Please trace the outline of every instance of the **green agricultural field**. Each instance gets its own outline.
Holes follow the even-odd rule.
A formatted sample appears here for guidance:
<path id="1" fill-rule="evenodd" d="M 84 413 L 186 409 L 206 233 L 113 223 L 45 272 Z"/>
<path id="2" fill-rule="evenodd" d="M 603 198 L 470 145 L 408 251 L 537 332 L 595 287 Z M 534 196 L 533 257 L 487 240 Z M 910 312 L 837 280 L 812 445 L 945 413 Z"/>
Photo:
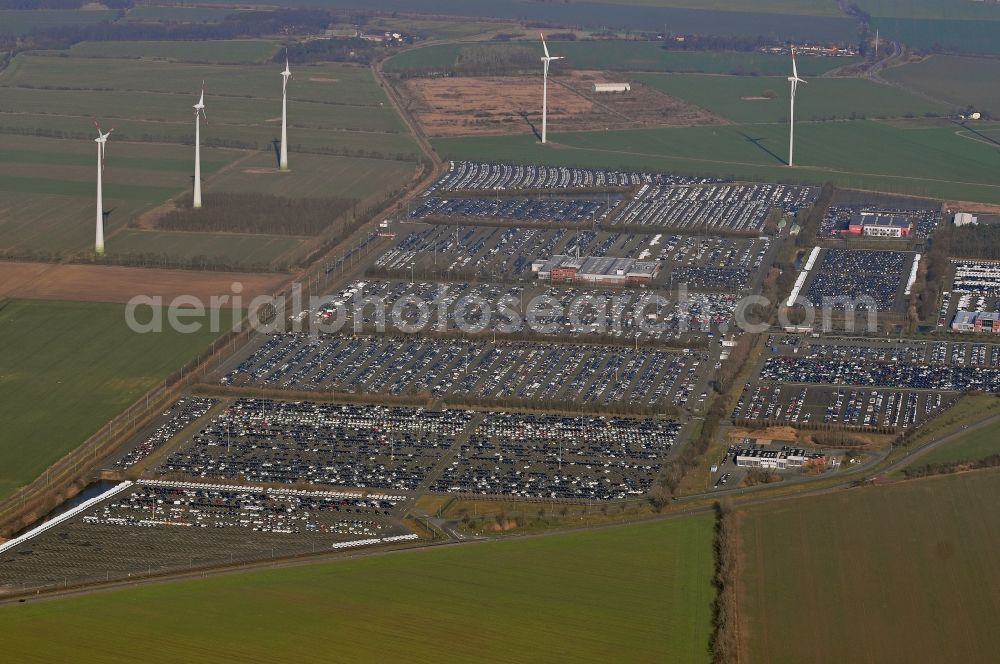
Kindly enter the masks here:
<path id="1" fill-rule="evenodd" d="M 621 71 L 701 72 L 705 73 L 775 75 L 784 74 L 791 68 L 787 56 L 750 52 L 710 52 L 665 50 L 657 42 L 637 41 L 581 41 L 577 42 L 553 42 L 550 47 L 553 54 L 563 55 L 573 68 Z M 388 72 L 401 72 L 415 70 L 447 69 L 453 66 L 460 51 L 465 48 L 475 48 L 475 43 L 435 45 L 407 50 L 387 61 L 384 68 Z M 802 76 L 816 76 L 836 68 L 856 63 L 858 58 L 801 57 L 799 61 Z M 537 42 L 519 41 L 515 42 L 493 42 L 492 46 L 500 45 L 510 48 L 539 48 Z"/>
<path id="2" fill-rule="evenodd" d="M 0 107 L 4 112 L 40 116 L 102 118 L 105 125 L 119 118 L 140 120 L 145 123 L 180 122 L 188 124 L 193 144 L 193 116 L 190 108 L 198 99 L 199 89 L 196 85 L 193 93 L 152 93 L 119 91 L 97 92 L 73 90 L 47 90 L 23 88 L 4 89 Z M 336 129 L 374 133 L 402 132 L 403 125 L 391 106 L 366 106 L 289 100 L 289 124 L 294 127 L 322 129 Z M 205 136 L 210 138 L 214 127 L 215 133 L 225 136 L 225 129 L 233 124 L 238 127 L 271 125 L 280 129 L 281 100 L 279 82 L 279 97 L 273 100 L 265 98 L 248 99 L 225 96 L 212 96 L 210 90 L 205 93 L 209 124 L 203 130 Z"/>
<path id="3" fill-rule="evenodd" d="M 721 11 L 739 11 L 784 14 L 797 14 L 821 16 L 841 16 L 836 0 L 604 0 L 611 4 L 698 9 Z"/>
<path id="4" fill-rule="evenodd" d="M 90 135 L 94 117 L 117 129 L 115 139 L 149 142 L 193 142 L 190 108 L 204 80 L 209 123 L 203 130 L 204 144 L 256 150 L 268 148 L 280 131 L 280 68 L 276 65 L 203 65 L 171 62 L 89 58 L 63 58 L 19 55 L 0 76 L 0 133 L 38 134 L 56 137 L 83 138 Z M 368 68 L 334 63 L 298 68 L 289 95 L 289 142 L 290 150 L 412 159 L 419 151 Z M 103 82 L 108 66 L 115 72 L 112 91 L 98 89 L 108 85 Z"/>
<path id="5" fill-rule="evenodd" d="M 3 366 L 0 370 L 0 403 L 4 403 L 3 434 L 0 438 L 0 497 L 37 478 L 43 470 L 74 448 L 153 386 L 205 349 L 215 336 L 207 331 L 195 334 L 164 333 L 140 335 L 129 330 L 124 320 L 124 305 L 95 303 L 13 300 L 0 304 L 0 348 L 5 349 Z"/>
<path id="6" fill-rule="evenodd" d="M 282 263 L 284 258 L 302 245 L 306 238 L 282 236 L 246 234 L 125 229 L 107 239 L 107 252 L 113 258 L 142 254 L 165 255 L 176 261 L 187 263 L 201 258 L 212 264 L 243 268 L 263 268 Z"/>
<path id="7" fill-rule="evenodd" d="M 69 252 L 91 246 L 93 241 L 96 151 L 90 135 L 78 141 L 7 135 L 0 150 L 0 252 Z M 173 145 L 146 145 L 117 141 L 109 144 L 104 179 L 104 203 L 107 212 L 106 229 L 107 234 L 125 226 L 142 212 L 190 188 L 191 148 Z M 229 150 L 204 149 L 203 172 L 208 179 L 241 153 Z"/>
<path id="8" fill-rule="evenodd" d="M 417 167 L 411 162 L 309 154 L 290 155 L 290 173 L 276 172 L 277 162 L 273 153 L 260 153 L 214 179 L 205 188 L 205 192 L 254 192 L 294 197 L 340 197 L 364 199 L 402 187 L 409 181 Z"/>
<path id="9" fill-rule="evenodd" d="M 739 613 L 746 622 L 745 637 L 750 661 L 775 663 L 876 661 L 889 664 L 933 661 L 994 662 L 997 655 L 988 634 L 994 633 L 1000 606 L 1000 573 L 995 552 L 1000 545 L 1000 526 L 994 517 L 1000 496 L 1000 472 L 990 470 L 853 490 L 750 508 L 742 512 L 740 527 L 744 559 Z"/>
<path id="10" fill-rule="evenodd" d="M 191 189 L 193 128 L 191 105 L 205 80 L 208 123 L 202 125 L 204 187 L 206 191 L 262 191 L 286 196 L 381 195 L 405 183 L 414 170 L 418 147 L 367 67 L 332 63 L 297 67 L 290 89 L 288 141 L 294 172 L 279 179 L 271 177 L 273 147 L 280 135 L 280 64 L 198 64 L 168 61 L 89 57 L 95 46 L 82 43 L 70 57 L 20 54 L 0 76 L 0 211 L 0 253 L 69 252 L 87 249 L 92 244 L 94 180 L 93 121 L 116 130 L 108 148 L 105 194 L 108 236 L 131 223 L 140 213 Z M 269 41 L 197 43 L 194 51 L 241 59 L 254 50 L 275 48 Z M 112 43 L 112 55 L 135 54 L 135 43 Z M 150 48 L 167 57 L 181 45 L 150 43 Z M 241 159 L 248 164 L 220 174 L 224 165 Z M 283 248 L 270 245 L 261 255 L 283 254 Z M 182 260 L 191 254 L 182 245 L 175 245 Z"/>
<path id="11" fill-rule="evenodd" d="M 796 169 L 783 166 L 787 153 L 787 126 L 779 124 L 757 125 L 734 125 L 599 132 L 550 133 L 551 146 L 541 146 L 531 135 L 437 139 L 432 142 L 443 158 L 488 160 L 631 169 L 642 169 L 778 181 L 821 183 L 830 180 L 844 187 L 967 201 L 1000 202 L 1000 187 L 992 176 L 1000 164 L 1000 153 L 996 146 L 955 135 L 955 127 L 912 124 L 905 128 L 875 121 L 801 123 L 796 133 Z"/>
<path id="12" fill-rule="evenodd" d="M 937 20 L 944 19 L 978 21 L 1000 21 L 1000 8 L 993 3 L 960 0 L 857 0 L 856 4 L 873 17 L 882 17 Z"/>
<path id="13" fill-rule="evenodd" d="M 920 457 L 912 463 L 910 467 L 917 467 L 928 465 L 946 464 L 960 462 L 974 462 L 996 454 L 1000 454 L 1000 425 L 995 424 L 969 431 L 956 440 L 947 443 Z"/>
<path id="14" fill-rule="evenodd" d="M 0 10 L 0 35 L 18 35 L 25 34 L 35 29 L 55 28 L 79 25 L 90 25 L 106 21 L 114 21 L 118 15 L 118 11 L 96 10 L 55 10 L 35 9 L 33 10 Z"/>
<path id="15" fill-rule="evenodd" d="M 888 69 L 882 73 L 885 78 L 906 88 L 944 101 L 960 109 L 972 105 L 975 109 L 1000 115 L 1000 89 L 993 85 L 984 85 L 983 82 L 1000 80 L 1000 61 L 992 59 L 942 55 L 932 55 L 920 61 Z"/>
<path id="16" fill-rule="evenodd" d="M 833 0 L 821 6 L 822 0 L 769 0 L 759 3 L 748 0 L 719 0 L 708 8 L 697 0 L 668 1 L 650 0 L 597 0 L 585 2 L 539 2 L 535 0 L 401 0 L 380 0 L 377 7 L 384 12 L 415 13 L 439 16 L 490 17 L 508 20 L 579 26 L 588 29 L 647 32 L 662 30 L 664 26 L 676 34 L 709 34 L 755 38 L 762 36 L 780 41 L 853 43 L 857 40 L 858 21 L 839 13 Z M 284 6 L 355 9 L 370 9 L 371 3 L 366 0 L 272 0 L 271 4 Z M 237 0 L 221 0 L 214 4 L 241 5 Z M 824 7 L 821 13 L 815 9 L 820 6 Z"/>
<path id="17" fill-rule="evenodd" d="M 195 94 L 204 79 L 209 95 L 263 98 L 281 101 L 281 63 L 250 66 L 242 65 L 180 63 L 172 62 L 138 62 L 134 60 L 109 60 L 101 58 L 64 58 L 53 55 L 34 55 L 22 53 L 18 55 L 0 75 L 0 86 L 9 87 L 48 88 L 64 90 L 102 90 L 110 87 L 117 91 L 132 91 Z M 322 63 L 294 67 L 295 78 L 289 86 L 289 99 L 361 106 L 377 106 L 388 103 L 388 99 L 376 83 L 371 71 L 364 66 L 336 63 Z M 108 69 L 114 72 L 113 79 L 107 80 Z"/>
<path id="18" fill-rule="evenodd" d="M 789 115 L 789 93 L 787 80 L 783 77 L 740 77 L 691 74 L 638 74 L 635 78 L 672 95 L 683 98 L 719 115 L 741 123 L 787 122 Z M 796 97 L 796 119 L 800 121 L 888 117 L 921 116 L 928 113 L 942 114 L 952 110 L 949 106 L 918 97 L 894 87 L 860 79 L 836 78 L 817 78 L 800 87 Z"/>
<path id="19" fill-rule="evenodd" d="M 235 12 L 231 9 L 206 7 L 139 6 L 135 6 L 129 10 L 119 23 L 156 23 L 160 22 L 177 23 L 211 23 L 218 22 Z"/>
<path id="20" fill-rule="evenodd" d="M 494 34 L 499 32 L 514 33 L 524 31 L 519 23 L 507 23 L 495 21 L 473 21 L 469 20 L 457 21 L 449 19 L 415 18 L 399 18 L 377 17 L 372 16 L 366 25 L 367 29 L 379 29 L 399 31 L 426 39 L 461 39 L 486 34 Z"/>
<path id="21" fill-rule="evenodd" d="M 1000 42 L 997 38 L 997 32 L 1000 25 L 996 20 L 963 20 L 894 18 L 874 17 L 871 22 L 873 29 L 878 29 L 882 37 L 897 40 L 915 49 L 927 51 L 943 50 L 949 52 L 974 54 L 978 53 L 993 55 L 1000 54 Z M 997 9 L 997 5 L 991 2 L 990 9 Z M 957 4 L 974 4 L 970 2 Z"/>
<path id="22" fill-rule="evenodd" d="M 262 63 L 270 59 L 278 51 L 278 44 L 270 41 L 248 39 L 243 40 L 188 41 L 98 42 L 82 42 L 71 47 L 68 52 L 72 56 L 90 58 L 130 58 L 159 59 L 189 62 L 231 64 L 247 64 Z"/>
<path id="23" fill-rule="evenodd" d="M 708 515 L 593 531 L 448 547 L 140 587 L 67 599 L 0 608 L 0 636 L 8 657 L 48 661 L 100 659 L 107 663 L 133 660 L 136 642 L 159 644 L 142 655 L 148 662 L 172 662 L 194 658 L 205 663 L 238 660 L 317 662 L 345 661 L 469 662 L 707 662 L 712 600 L 712 517 Z M 199 606 L 197 620 L 191 620 L 190 606 Z M 58 628 L 60 639 L 44 638 Z"/>

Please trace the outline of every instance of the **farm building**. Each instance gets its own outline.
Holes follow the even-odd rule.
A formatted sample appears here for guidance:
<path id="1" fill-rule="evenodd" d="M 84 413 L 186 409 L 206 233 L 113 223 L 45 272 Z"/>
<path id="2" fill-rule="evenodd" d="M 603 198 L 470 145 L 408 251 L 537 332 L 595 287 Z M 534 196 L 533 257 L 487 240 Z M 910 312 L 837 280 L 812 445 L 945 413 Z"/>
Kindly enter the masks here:
<path id="1" fill-rule="evenodd" d="M 912 229 L 912 222 L 906 216 L 881 212 L 872 212 L 864 211 L 853 215 L 846 232 L 848 234 L 875 237 L 893 237 L 898 238 L 908 236 Z"/>
<path id="2" fill-rule="evenodd" d="M 619 93 L 630 92 L 631 88 L 630 83 L 624 82 L 626 83 L 594 83 L 594 87 L 593 91 L 596 93 Z"/>
<path id="3" fill-rule="evenodd" d="M 582 258 L 565 255 L 555 255 L 545 260 L 535 261 L 531 269 L 536 273 L 539 280 L 549 280 L 555 282 L 579 282 L 603 285 L 618 285 L 628 283 L 650 283 L 659 275 L 661 264 L 655 261 L 641 261 L 627 258 L 593 257 Z"/>

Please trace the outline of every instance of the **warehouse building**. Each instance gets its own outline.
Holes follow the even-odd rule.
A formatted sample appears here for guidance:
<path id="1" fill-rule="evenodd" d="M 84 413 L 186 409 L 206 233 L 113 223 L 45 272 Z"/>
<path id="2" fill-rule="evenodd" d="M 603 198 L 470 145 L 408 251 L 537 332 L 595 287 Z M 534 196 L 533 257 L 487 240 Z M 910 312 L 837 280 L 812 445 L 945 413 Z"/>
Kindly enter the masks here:
<path id="1" fill-rule="evenodd" d="M 907 237 L 912 229 L 912 223 L 909 218 L 902 215 L 893 214 L 882 212 L 874 212 L 864 211 L 853 215 L 847 230 L 847 234 L 875 237 L 892 237 L 896 238 Z"/>
<path id="2" fill-rule="evenodd" d="M 532 269 L 540 280 L 548 280 L 554 282 L 575 282 L 602 285 L 619 285 L 629 283 L 650 283 L 659 275 L 661 264 L 655 261 L 640 261 L 628 258 L 596 257 L 581 258 L 564 255 L 556 255 L 546 259 L 533 262 Z"/>

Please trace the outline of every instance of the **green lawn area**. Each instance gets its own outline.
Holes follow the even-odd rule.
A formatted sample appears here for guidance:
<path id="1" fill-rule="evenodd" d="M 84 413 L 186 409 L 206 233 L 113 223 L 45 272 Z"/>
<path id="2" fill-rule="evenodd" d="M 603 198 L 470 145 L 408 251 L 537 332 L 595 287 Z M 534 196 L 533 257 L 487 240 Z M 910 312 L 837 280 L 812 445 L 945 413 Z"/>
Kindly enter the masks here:
<path id="1" fill-rule="evenodd" d="M 888 69 L 882 74 L 885 78 L 908 88 L 947 102 L 962 110 L 971 104 L 976 110 L 1000 113 L 1000 89 L 993 85 L 983 85 L 984 81 L 1000 80 L 1000 61 L 994 59 L 941 55 L 932 55 L 920 61 Z"/>
<path id="2" fill-rule="evenodd" d="M 43 470 L 78 445 L 153 386 L 206 348 L 216 335 L 206 331 L 195 334 L 162 333 L 142 335 L 131 332 L 125 322 L 124 305 L 115 304 L 24 300 L 9 300 L 0 307 L 0 344 L 4 358 L 0 373 L 0 403 L 4 404 L 3 435 L 0 439 L 0 497 L 38 477 Z"/>
<path id="3" fill-rule="evenodd" d="M 653 170 L 780 181 L 820 183 L 830 180 L 842 186 L 929 197 L 1000 203 L 1000 189 L 992 175 L 1000 163 L 1000 151 L 994 146 L 955 135 L 956 127 L 919 123 L 903 126 L 873 121 L 802 123 L 796 130 L 796 169 L 783 166 L 787 153 L 787 126 L 783 124 L 714 126 L 598 132 L 559 132 L 550 126 L 550 146 L 541 146 L 531 135 L 437 139 L 432 143 L 444 158 Z"/>
<path id="4" fill-rule="evenodd" d="M 189 261 L 198 257 L 206 257 L 209 263 L 247 268 L 259 266 L 267 267 L 303 243 L 304 238 L 284 236 L 244 234 L 125 229 L 107 239 L 107 251 L 111 257 L 144 254 L 167 255 L 176 260 Z"/>
<path id="5" fill-rule="evenodd" d="M 748 660 L 777 664 L 807 662 L 875 662 L 908 664 L 914 662 L 993 662 L 997 657 L 991 640 L 1000 612 L 1000 567 L 996 553 L 1000 540 L 1000 521 L 994 518 L 1000 495 L 1000 472 L 990 470 L 846 491 L 749 508 L 740 513 L 743 560 L 740 614 L 745 619 Z"/>
<path id="6" fill-rule="evenodd" d="M 566 662 L 707 662 L 712 599 L 712 516 L 706 515 L 594 531 L 458 546 L 146 586 L 67 599 L 0 608 L 0 634 L 7 657 L 42 662 L 83 661 L 123 662 L 135 660 L 135 643 L 147 644 L 142 659 L 149 662 L 293 661 L 298 662 Z"/>
<path id="7" fill-rule="evenodd" d="M 645 41 L 601 41 L 554 42 L 549 46 L 552 53 L 566 57 L 569 65 L 577 69 L 595 69 L 619 71 L 699 72 L 710 73 L 776 75 L 785 73 L 791 67 L 787 56 L 750 52 L 718 52 L 665 50 L 658 43 Z M 388 60 L 385 65 L 385 71 L 398 72 L 416 69 L 448 69 L 454 64 L 461 49 L 477 47 L 476 43 L 436 45 L 408 50 Z M 856 58 L 801 57 L 800 62 L 802 76 L 813 76 L 856 62 Z M 540 49 L 540 45 L 533 41 L 493 42 L 489 46 Z"/>
<path id="8" fill-rule="evenodd" d="M 970 431 L 962 436 L 937 448 L 916 460 L 911 466 L 915 467 L 960 462 L 975 462 L 995 454 L 1000 454 L 1000 425 L 996 424 Z"/>
<path id="9" fill-rule="evenodd" d="M 261 63 L 272 57 L 279 47 L 276 42 L 252 39 L 241 40 L 187 41 L 98 42 L 81 42 L 71 47 L 68 52 L 71 56 L 94 58 L 130 58 L 161 59 L 181 61 L 230 64 L 251 63 Z"/>
<path id="10" fill-rule="evenodd" d="M 638 74 L 635 78 L 672 95 L 686 99 L 725 118 L 741 123 L 787 122 L 789 117 L 789 85 L 785 77 L 744 77 L 689 74 Z M 796 120 L 801 121 L 886 117 L 921 116 L 927 113 L 944 113 L 950 110 L 948 106 L 917 97 L 897 88 L 859 79 L 827 79 L 817 78 L 800 87 L 796 97 Z"/>

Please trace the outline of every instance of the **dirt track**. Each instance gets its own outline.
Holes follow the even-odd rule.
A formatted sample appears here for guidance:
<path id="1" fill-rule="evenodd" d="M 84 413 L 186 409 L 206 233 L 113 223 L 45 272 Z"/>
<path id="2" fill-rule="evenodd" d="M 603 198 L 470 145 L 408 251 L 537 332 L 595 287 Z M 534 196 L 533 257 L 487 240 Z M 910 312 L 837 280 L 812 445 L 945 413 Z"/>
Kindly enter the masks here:
<path id="1" fill-rule="evenodd" d="M 126 302 L 135 295 L 161 296 L 166 302 L 178 295 L 193 295 L 207 302 L 212 295 L 233 295 L 232 285 L 236 282 L 243 284 L 241 294 L 244 304 L 256 295 L 274 293 L 289 276 L 280 274 L 259 275 L 243 273 L 211 272 L 90 265 L 0 262 L 0 297 L 115 302 Z"/>

